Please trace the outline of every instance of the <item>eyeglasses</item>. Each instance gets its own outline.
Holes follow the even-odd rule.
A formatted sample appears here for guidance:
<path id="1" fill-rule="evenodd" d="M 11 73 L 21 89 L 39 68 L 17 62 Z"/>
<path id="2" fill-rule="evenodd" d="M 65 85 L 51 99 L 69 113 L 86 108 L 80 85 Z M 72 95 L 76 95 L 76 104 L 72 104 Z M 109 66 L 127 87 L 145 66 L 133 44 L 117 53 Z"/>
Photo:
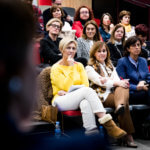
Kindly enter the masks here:
<path id="1" fill-rule="evenodd" d="M 65 48 L 68 50 L 69 50 L 73 49 L 71 50 L 76 51 L 76 47 L 71 47 L 69 46 Z"/>
<path id="2" fill-rule="evenodd" d="M 51 24 L 48 26 L 51 26 L 55 28 L 60 29 L 60 26 L 55 24 Z"/>
<path id="3" fill-rule="evenodd" d="M 84 11 L 80 12 L 80 14 L 89 14 L 89 12 L 87 11 Z"/>

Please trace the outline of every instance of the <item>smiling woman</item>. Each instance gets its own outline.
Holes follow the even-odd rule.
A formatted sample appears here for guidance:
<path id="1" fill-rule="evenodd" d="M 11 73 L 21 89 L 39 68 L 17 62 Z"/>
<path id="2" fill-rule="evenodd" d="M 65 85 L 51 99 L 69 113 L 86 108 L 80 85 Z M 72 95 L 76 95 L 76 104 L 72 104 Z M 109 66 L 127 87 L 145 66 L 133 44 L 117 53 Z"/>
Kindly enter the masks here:
<path id="1" fill-rule="evenodd" d="M 90 81 L 90 87 L 94 89 L 105 107 L 110 107 L 115 108 L 115 112 L 118 118 L 118 123 L 119 121 L 120 128 L 124 129 L 127 133 L 127 137 L 125 140 L 128 146 L 133 147 L 137 147 L 137 146 L 134 142 L 132 136 L 133 131 L 134 133 L 134 129 L 130 114 L 129 107 L 129 84 L 128 80 L 120 80 L 115 68 L 111 63 L 109 50 L 105 42 L 96 41 L 93 45 L 90 52 L 90 57 L 89 64 L 86 68 L 86 73 L 87 71 L 88 78 Z"/>
<path id="2" fill-rule="evenodd" d="M 77 57 L 85 57 L 87 60 L 88 62 L 90 49 L 91 48 L 94 42 L 101 40 L 101 38 L 97 24 L 94 20 L 89 20 L 91 21 L 88 21 L 85 25 L 83 29 L 83 33 L 82 37 L 78 38 L 77 40 L 78 44 L 77 51 Z"/>

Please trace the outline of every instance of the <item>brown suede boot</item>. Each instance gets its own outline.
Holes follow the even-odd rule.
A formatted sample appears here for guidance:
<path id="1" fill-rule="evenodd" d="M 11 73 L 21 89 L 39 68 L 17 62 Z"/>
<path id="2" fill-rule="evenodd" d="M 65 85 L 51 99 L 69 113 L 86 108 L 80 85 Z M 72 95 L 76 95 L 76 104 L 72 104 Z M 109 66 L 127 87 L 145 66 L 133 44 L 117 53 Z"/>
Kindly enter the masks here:
<path id="1" fill-rule="evenodd" d="M 126 135 L 127 133 L 123 130 L 118 127 L 112 119 L 112 116 L 109 114 L 107 114 L 101 118 L 98 119 L 99 123 L 102 124 L 107 131 L 108 135 L 112 137 L 117 139 L 122 137 Z"/>

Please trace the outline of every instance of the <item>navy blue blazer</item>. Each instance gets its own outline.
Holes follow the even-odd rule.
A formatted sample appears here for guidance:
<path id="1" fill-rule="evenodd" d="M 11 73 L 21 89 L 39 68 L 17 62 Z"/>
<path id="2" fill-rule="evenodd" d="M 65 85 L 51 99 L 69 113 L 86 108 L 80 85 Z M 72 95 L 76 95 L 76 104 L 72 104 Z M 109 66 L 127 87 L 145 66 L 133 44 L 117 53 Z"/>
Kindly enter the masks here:
<path id="1" fill-rule="evenodd" d="M 139 57 L 138 58 L 138 66 L 137 68 L 130 62 L 128 57 L 123 57 L 119 59 L 118 62 L 116 69 L 118 73 L 119 76 L 125 79 L 131 79 L 129 80 L 130 84 L 130 93 L 132 93 L 137 90 L 136 87 L 139 82 L 143 80 L 148 82 L 149 84 L 150 82 L 150 71 L 149 73 L 147 62 L 145 58 Z"/>

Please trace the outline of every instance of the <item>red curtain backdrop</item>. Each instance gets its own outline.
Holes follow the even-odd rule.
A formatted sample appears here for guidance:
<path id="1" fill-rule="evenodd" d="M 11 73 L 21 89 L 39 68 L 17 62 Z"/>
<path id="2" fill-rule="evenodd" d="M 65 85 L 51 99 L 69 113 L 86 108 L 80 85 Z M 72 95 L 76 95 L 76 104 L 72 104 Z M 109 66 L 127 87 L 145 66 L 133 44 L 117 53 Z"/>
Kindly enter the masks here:
<path id="1" fill-rule="evenodd" d="M 39 0 L 39 5 L 51 5 L 52 3 L 52 1 L 50 0 Z"/>

